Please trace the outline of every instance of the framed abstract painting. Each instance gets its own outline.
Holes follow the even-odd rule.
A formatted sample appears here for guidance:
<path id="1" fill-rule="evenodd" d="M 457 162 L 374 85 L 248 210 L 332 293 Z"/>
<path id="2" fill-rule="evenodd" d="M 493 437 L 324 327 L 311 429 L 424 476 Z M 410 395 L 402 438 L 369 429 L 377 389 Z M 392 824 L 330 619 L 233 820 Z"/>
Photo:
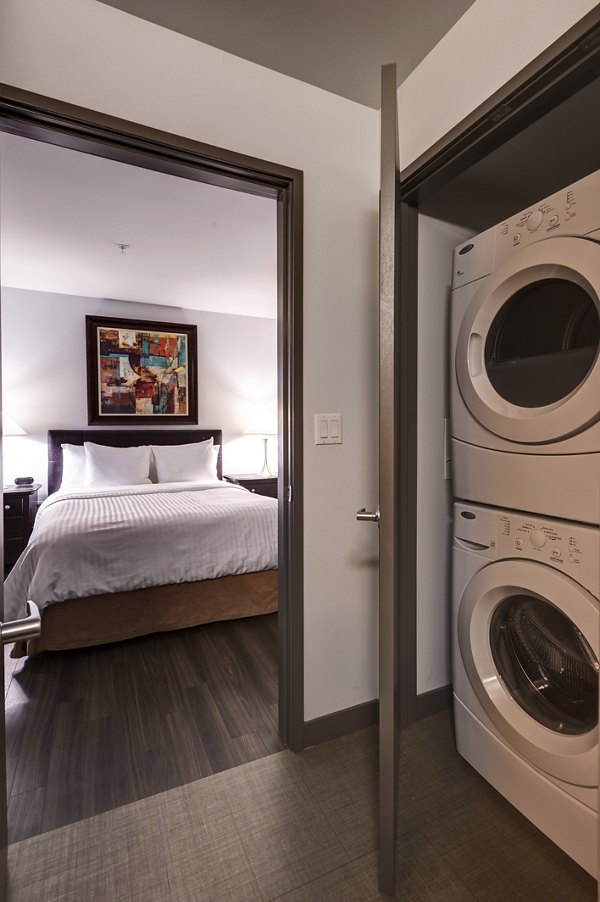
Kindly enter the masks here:
<path id="1" fill-rule="evenodd" d="M 109 317 L 86 316 L 88 396 L 88 421 L 90 425 L 146 425 L 197 424 L 197 326 Z"/>

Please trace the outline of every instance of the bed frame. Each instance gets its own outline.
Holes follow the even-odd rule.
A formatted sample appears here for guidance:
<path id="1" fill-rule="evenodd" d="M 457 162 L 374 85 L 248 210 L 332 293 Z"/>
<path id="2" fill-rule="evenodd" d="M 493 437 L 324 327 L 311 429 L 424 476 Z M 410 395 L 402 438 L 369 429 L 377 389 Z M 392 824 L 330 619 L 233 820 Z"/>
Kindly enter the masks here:
<path id="1" fill-rule="evenodd" d="M 16 644 L 11 654 L 15 658 L 50 650 L 61 650 L 93 646 L 132 638 L 157 632 L 176 630 L 214 621 L 240 618 L 274 612 L 278 607 L 277 570 L 269 570 L 235 576 L 155 587 L 68 600 L 47 606 L 42 612 L 42 630 L 39 638 Z M 98 430 L 52 430 L 48 432 L 48 491 L 50 495 L 59 488 L 62 478 L 62 443 L 82 444 L 86 441 L 116 447 L 127 447 L 144 444 L 173 445 L 213 439 L 220 447 L 217 465 L 217 476 L 222 479 L 222 431 L 199 429 L 156 430 L 124 429 Z"/>

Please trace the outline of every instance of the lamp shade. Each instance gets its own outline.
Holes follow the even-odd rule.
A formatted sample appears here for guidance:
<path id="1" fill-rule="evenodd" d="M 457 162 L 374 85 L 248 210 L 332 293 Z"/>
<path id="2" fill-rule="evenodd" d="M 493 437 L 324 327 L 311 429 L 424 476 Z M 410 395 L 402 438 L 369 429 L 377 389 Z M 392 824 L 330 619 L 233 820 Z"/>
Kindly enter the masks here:
<path id="1" fill-rule="evenodd" d="M 9 416 L 3 412 L 2 415 L 2 434 L 5 436 L 22 436 L 27 434 L 25 430 L 20 426 Z"/>
<path id="2" fill-rule="evenodd" d="M 278 425 L 276 413 L 271 411 L 258 411 L 249 419 L 244 431 L 244 435 L 266 436 L 274 436 L 278 434 Z"/>

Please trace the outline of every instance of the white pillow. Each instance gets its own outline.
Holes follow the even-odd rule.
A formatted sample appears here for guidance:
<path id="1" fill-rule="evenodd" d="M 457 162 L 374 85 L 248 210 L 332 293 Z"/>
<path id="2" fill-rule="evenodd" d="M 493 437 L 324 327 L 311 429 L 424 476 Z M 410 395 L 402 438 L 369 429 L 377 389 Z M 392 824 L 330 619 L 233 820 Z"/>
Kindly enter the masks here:
<path id="1" fill-rule="evenodd" d="M 160 481 L 157 472 L 156 457 L 154 453 L 152 453 L 150 461 L 150 476 L 151 482 L 156 483 Z M 178 445 L 179 448 L 188 448 L 197 449 L 200 447 L 206 447 L 213 446 L 213 437 L 208 438 L 210 439 L 201 442 Z M 165 447 L 175 447 L 173 446 L 150 446 L 152 452 L 158 447 L 158 448 Z M 169 480 L 161 480 L 164 482 Z"/>
<path id="2" fill-rule="evenodd" d="M 217 481 L 217 462 L 220 446 L 213 444 L 213 438 L 207 441 L 181 445 L 151 446 L 156 464 L 157 478 L 159 483 L 172 482 L 212 482 Z"/>
<path id="3" fill-rule="evenodd" d="M 86 455 L 84 445 L 61 444 L 63 455 L 63 470 L 62 479 L 60 487 L 60 491 L 70 491 L 82 488 L 85 484 L 86 472 Z"/>
<path id="4" fill-rule="evenodd" d="M 86 464 L 85 488 L 102 488 L 107 486 L 124 485 L 136 485 L 149 483 L 150 446 L 139 446 L 120 448 L 102 445 L 90 442 L 85 442 Z"/>

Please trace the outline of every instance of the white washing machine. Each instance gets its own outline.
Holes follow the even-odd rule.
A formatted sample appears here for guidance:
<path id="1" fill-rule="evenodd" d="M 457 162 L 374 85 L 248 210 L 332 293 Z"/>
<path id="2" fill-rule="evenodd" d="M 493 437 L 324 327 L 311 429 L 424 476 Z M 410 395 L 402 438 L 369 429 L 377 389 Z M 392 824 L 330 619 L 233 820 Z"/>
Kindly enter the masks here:
<path id="1" fill-rule="evenodd" d="M 452 425 L 454 494 L 458 498 L 583 522 L 598 523 L 600 510 L 600 173 L 587 177 L 456 248 L 454 258 L 451 324 L 451 419 Z"/>
<path id="2" fill-rule="evenodd" d="M 597 874 L 598 701 L 600 536 L 597 528 L 476 505 L 456 504 L 454 510 L 453 579 L 453 682 L 456 740 L 459 753 L 489 782 L 542 831 L 593 876 Z"/>

